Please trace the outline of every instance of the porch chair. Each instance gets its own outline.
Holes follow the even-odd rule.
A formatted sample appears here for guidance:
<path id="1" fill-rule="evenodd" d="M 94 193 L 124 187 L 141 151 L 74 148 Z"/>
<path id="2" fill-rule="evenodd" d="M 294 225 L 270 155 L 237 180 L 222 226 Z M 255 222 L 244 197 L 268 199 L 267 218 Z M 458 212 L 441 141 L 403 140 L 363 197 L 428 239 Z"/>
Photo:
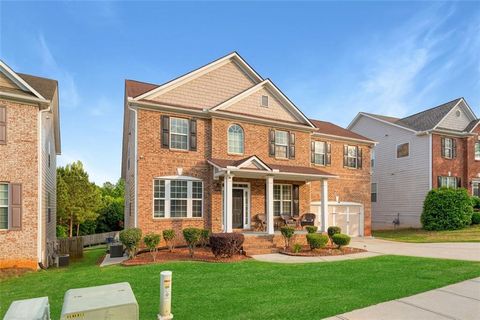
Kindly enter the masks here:
<path id="1" fill-rule="evenodd" d="M 296 221 L 293 217 L 288 214 L 282 214 L 281 217 L 284 223 L 284 225 L 296 228 L 297 227 L 297 223 Z"/>
<path id="2" fill-rule="evenodd" d="M 309 225 L 310 226 L 314 226 L 315 224 L 316 215 L 313 213 L 304 213 L 300 218 L 300 223 L 301 227 Z"/>
<path id="3" fill-rule="evenodd" d="M 265 214 L 257 214 L 253 217 L 252 221 L 254 224 L 254 231 L 259 231 L 264 232 L 266 229 L 266 218 Z"/>

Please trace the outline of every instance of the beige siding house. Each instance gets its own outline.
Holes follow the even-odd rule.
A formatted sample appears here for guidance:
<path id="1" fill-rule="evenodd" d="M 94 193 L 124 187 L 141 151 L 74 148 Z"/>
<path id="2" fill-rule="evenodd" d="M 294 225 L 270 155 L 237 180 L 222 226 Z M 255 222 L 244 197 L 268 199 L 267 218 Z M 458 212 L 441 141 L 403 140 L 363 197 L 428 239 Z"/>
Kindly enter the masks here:
<path id="1" fill-rule="evenodd" d="M 45 267 L 50 264 L 53 251 L 53 244 L 56 238 L 56 156 L 61 153 L 58 105 L 58 81 L 25 74 L 17 73 L 0 60 L 0 267 L 21 267 L 37 269 L 41 262 Z"/>

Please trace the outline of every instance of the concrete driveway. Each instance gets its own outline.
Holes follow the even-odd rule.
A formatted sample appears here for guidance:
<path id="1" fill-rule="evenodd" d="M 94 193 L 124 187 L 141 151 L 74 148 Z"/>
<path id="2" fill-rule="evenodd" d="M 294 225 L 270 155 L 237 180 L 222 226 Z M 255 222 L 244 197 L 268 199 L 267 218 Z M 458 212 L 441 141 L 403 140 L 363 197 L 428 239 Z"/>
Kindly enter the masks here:
<path id="1" fill-rule="evenodd" d="M 327 320 L 404 320 L 417 319 L 426 320 L 443 319 L 472 320 L 476 320 L 480 319 L 480 278 L 476 278 L 445 287 L 412 296 L 378 304 L 365 308 L 356 310 L 326 319 Z"/>
<path id="2" fill-rule="evenodd" d="M 349 246 L 365 249 L 371 252 L 383 254 L 423 257 L 449 259 L 461 260 L 480 261 L 480 243 L 410 243 L 390 241 L 371 238 L 353 238 Z"/>

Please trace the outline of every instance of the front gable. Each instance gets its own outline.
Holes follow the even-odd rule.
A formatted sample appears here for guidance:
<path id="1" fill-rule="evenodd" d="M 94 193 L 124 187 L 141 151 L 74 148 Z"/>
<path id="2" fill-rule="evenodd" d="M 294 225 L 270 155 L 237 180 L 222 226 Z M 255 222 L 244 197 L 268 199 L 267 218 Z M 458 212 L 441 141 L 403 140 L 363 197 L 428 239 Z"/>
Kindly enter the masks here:
<path id="1" fill-rule="evenodd" d="M 472 111 L 462 98 L 459 102 L 438 124 L 436 128 L 447 129 L 451 130 L 462 131 L 476 118 Z"/>
<path id="2" fill-rule="evenodd" d="M 212 108 L 211 111 L 233 113 L 243 115 L 259 117 L 273 120 L 286 121 L 293 123 L 315 127 L 311 123 L 295 105 L 279 90 L 275 87 L 271 81 L 268 79 L 234 97 Z M 263 105 L 262 100 L 266 98 L 268 101 L 267 105 Z"/>
<path id="3" fill-rule="evenodd" d="M 33 96 L 39 99 L 45 100 L 45 98 L 23 79 L 16 73 L 7 65 L 0 60 L 0 89 L 11 93 L 28 95 Z"/>

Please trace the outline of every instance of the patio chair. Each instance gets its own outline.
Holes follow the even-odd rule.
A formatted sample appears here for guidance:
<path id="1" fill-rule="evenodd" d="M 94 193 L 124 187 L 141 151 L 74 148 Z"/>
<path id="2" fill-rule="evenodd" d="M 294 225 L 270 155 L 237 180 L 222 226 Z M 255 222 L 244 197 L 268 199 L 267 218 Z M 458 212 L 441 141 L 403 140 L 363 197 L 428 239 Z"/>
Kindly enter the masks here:
<path id="1" fill-rule="evenodd" d="M 284 225 L 289 226 L 296 228 L 297 227 L 297 223 L 295 219 L 291 216 L 288 214 L 282 214 L 281 217 L 284 223 Z"/>
<path id="2" fill-rule="evenodd" d="M 253 217 L 252 221 L 254 224 L 254 230 L 256 231 L 260 231 L 262 232 L 266 230 L 266 218 L 265 214 L 257 214 Z"/>
<path id="3" fill-rule="evenodd" d="M 310 226 L 314 226 L 315 224 L 316 215 L 313 213 L 304 213 L 300 218 L 300 223 L 301 227 L 309 225 Z"/>

